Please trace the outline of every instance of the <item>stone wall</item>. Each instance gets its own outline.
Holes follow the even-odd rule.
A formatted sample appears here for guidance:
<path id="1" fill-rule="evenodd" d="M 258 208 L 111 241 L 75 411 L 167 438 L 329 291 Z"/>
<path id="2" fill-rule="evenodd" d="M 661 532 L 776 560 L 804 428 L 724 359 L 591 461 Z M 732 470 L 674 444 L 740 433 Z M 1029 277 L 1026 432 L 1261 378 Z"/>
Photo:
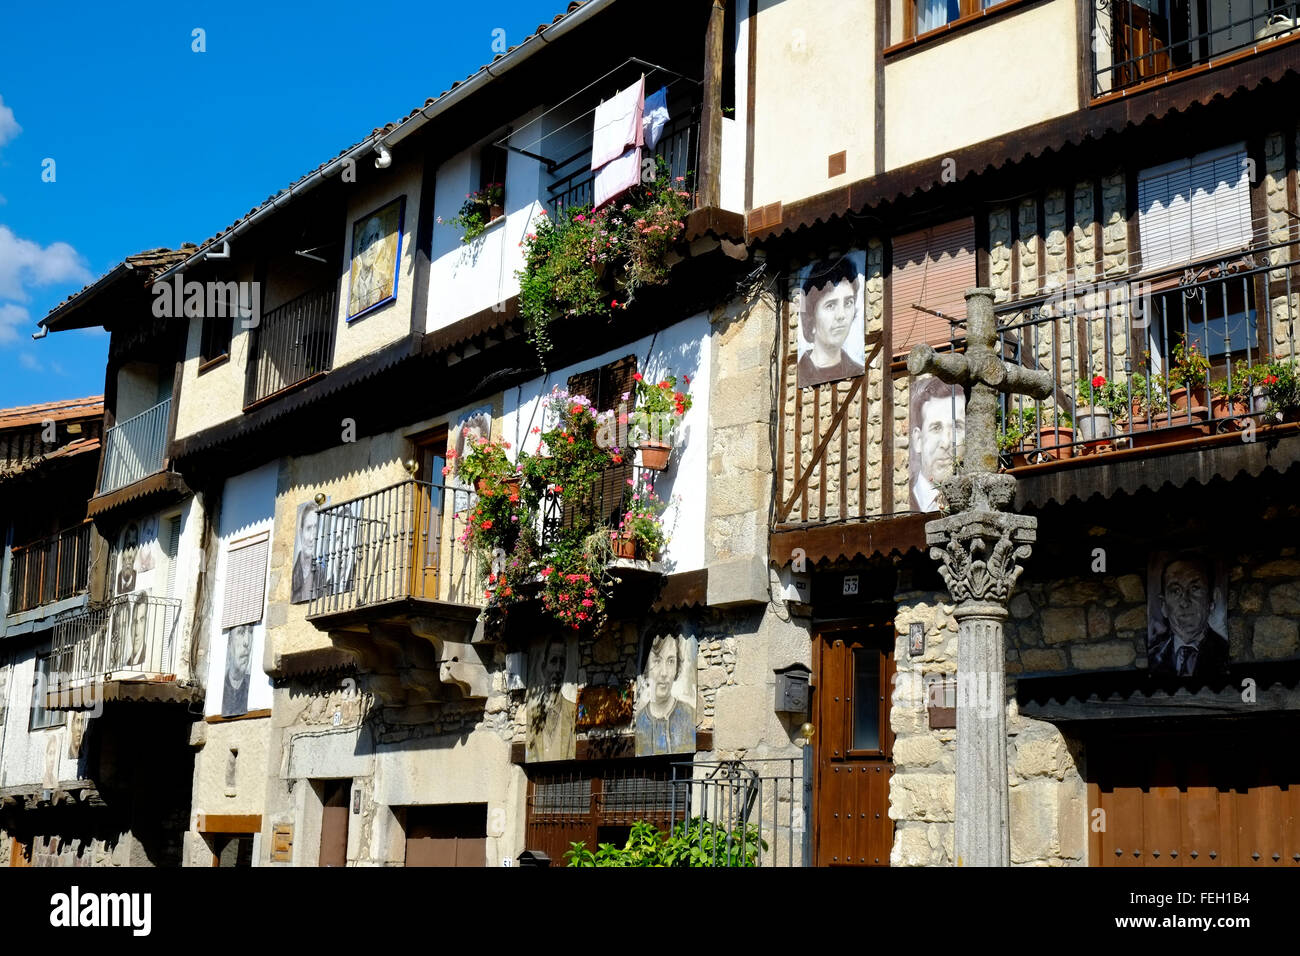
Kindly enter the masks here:
<path id="1" fill-rule="evenodd" d="M 1286 165 L 1286 138 L 1292 131 L 1270 133 L 1264 137 L 1264 190 L 1269 244 L 1284 242 L 1297 233 L 1293 216 L 1297 209 L 1298 199 L 1289 195 L 1288 172 Z M 1293 279 L 1288 285 L 1286 269 L 1275 269 L 1267 273 L 1269 288 L 1269 308 L 1272 325 L 1272 341 L 1267 344 L 1272 353 L 1292 358 L 1296 356 L 1296 322 L 1300 317 L 1300 290 Z M 1269 249 L 1268 262 L 1273 265 L 1283 263 L 1295 256 L 1297 247 L 1293 245 Z M 1293 131 L 1300 156 L 1300 127 Z"/>

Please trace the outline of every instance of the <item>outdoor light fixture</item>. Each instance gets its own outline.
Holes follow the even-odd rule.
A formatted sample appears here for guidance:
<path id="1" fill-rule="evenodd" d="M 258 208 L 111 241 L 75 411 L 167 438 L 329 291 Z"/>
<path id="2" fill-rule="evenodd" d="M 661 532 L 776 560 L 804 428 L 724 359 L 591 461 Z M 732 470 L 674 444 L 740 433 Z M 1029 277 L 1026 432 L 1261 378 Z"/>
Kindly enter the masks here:
<path id="1" fill-rule="evenodd" d="M 407 460 L 404 464 L 405 470 L 413 477 L 415 476 L 419 468 L 418 462 L 413 458 Z"/>
<path id="2" fill-rule="evenodd" d="M 375 168 L 387 168 L 391 165 L 392 159 L 389 149 L 384 144 L 380 143 L 375 146 L 375 150 L 377 157 L 374 161 Z"/>
<path id="3" fill-rule="evenodd" d="M 327 496 L 323 493 L 318 492 L 314 497 L 315 505 L 316 503 L 317 508 L 322 507 L 326 500 L 327 500 Z"/>

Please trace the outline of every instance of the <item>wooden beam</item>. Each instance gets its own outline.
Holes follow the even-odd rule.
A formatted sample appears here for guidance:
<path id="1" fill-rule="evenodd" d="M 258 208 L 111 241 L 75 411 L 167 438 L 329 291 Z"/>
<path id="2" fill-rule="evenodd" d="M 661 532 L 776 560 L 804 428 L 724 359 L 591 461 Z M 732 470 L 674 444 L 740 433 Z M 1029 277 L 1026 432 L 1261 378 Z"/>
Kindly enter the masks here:
<path id="1" fill-rule="evenodd" d="M 699 171 L 697 180 L 698 204 L 706 207 L 720 205 L 720 187 L 722 140 L 722 119 L 721 104 L 725 8 L 726 0 L 710 0 L 711 6 L 706 33 L 704 58 L 703 96 L 700 137 Z"/>
<path id="2" fill-rule="evenodd" d="M 237 815 L 233 814 L 210 814 L 199 812 L 197 816 L 197 830 L 201 833 L 260 833 L 262 828 L 262 816 L 258 814 Z"/>

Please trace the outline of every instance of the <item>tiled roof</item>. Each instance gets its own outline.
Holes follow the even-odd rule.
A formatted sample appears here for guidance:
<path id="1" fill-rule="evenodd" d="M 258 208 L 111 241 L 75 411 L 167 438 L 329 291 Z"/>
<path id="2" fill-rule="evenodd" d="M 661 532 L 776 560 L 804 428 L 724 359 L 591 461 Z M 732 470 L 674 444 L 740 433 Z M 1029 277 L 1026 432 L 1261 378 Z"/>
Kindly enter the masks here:
<path id="1" fill-rule="evenodd" d="M 0 429 L 18 428 L 41 423 L 48 420 L 57 421 L 81 418 L 92 419 L 102 417 L 104 409 L 103 396 L 93 396 L 85 398 L 61 400 L 52 402 L 0 409 Z"/>
<path id="2" fill-rule="evenodd" d="M 124 270 L 138 274 L 142 282 L 147 282 L 170 266 L 185 259 L 197 251 L 197 245 L 187 242 L 175 250 L 162 247 L 143 251 L 125 258 L 124 262 L 116 265 L 106 273 L 72 294 L 50 310 L 41 324 L 69 306 L 75 299 L 96 288 Z"/>
<path id="3" fill-rule="evenodd" d="M 366 137 L 343 149 L 337 154 L 311 170 L 237 219 L 228 226 L 200 244 L 201 248 L 220 241 L 253 216 L 328 167 L 338 159 L 357 149 L 372 138 L 385 135 L 396 130 L 458 88 L 481 74 L 489 72 L 491 66 L 520 47 L 535 39 L 548 29 L 559 23 L 593 0 L 572 0 L 565 11 L 555 16 L 550 23 L 539 24 L 533 33 L 524 38 L 520 43 L 509 47 L 505 52 L 496 54 L 490 62 L 460 81 L 453 82 L 450 87 L 435 97 L 430 97 L 420 106 L 413 109 L 404 117 L 374 129 Z"/>

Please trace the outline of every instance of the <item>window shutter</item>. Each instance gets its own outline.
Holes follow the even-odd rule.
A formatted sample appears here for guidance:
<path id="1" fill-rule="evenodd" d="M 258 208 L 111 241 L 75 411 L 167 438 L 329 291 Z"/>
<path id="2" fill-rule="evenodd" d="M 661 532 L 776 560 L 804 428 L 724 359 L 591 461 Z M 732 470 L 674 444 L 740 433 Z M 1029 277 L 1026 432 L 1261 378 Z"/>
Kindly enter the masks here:
<path id="1" fill-rule="evenodd" d="M 1141 171 L 1138 184 L 1139 224 L 1143 271 L 1175 265 L 1249 245 L 1252 236 L 1249 189 L 1245 149 L 1239 144 Z"/>
<path id="2" fill-rule="evenodd" d="M 177 597 L 176 589 L 177 561 L 181 528 L 181 516 L 174 516 L 167 519 L 163 542 L 167 564 L 166 590 L 165 596 L 171 598 Z"/>
<path id="3" fill-rule="evenodd" d="M 912 308 L 918 305 L 953 319 L 965 319 L 965 292 L 976 285 L 976 264 L 974 222 L 973 217 L 897 236 L 892 242 L 891 301 L 892 350 L 896 354 L 907 353 L 915 344 L 947 345 L 951 340 L 952 330 L 948 319 Z"/>
<path id="4" fill-rule="evenodd" d="M 232 543 L 227 556 L 222 617 L 222 629 L 244 624 L 252 624 L 260 621 L 263 615 L 265 583 L 269 542 L 269 533 L 264 533 Z"/>

